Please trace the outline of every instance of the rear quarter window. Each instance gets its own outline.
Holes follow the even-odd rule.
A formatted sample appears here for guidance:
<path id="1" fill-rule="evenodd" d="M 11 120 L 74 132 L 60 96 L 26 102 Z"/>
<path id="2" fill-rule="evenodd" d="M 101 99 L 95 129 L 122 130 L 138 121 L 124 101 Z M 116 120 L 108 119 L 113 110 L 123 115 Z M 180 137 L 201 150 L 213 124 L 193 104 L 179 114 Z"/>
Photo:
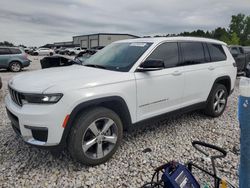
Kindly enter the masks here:
<path id="1" fill-rule="evenodd" d="M 10 48 L 11 53 L 14 54 L 21 54 L 23 52 L 19 49 L 12 49 Z"/>
<path id="2" fill-rule="evenodd" d="M 211 59 L 212 62 L 219 61 L 223 61 L 227 59 L 226 55 L 222 46 L 223 45 L 209 43 L 207 44 Z"/>

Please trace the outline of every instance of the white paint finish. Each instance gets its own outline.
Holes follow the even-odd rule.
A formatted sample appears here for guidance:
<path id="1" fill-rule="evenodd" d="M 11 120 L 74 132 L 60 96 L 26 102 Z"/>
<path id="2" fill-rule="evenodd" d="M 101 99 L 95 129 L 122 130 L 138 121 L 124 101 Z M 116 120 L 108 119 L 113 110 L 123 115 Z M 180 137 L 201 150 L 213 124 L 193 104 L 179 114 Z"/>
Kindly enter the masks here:
<path id="1" fill-rule="evenodd" d="M 184 81 L 183 72 L 183 67 L 178 67 L 174 68 L 164 69 L 163 70 L 147 72 L 136 72 L 135 74 L 137 86 L 137 115 L 138 121 L 158 115 L 174 110 L 179 108 L 183 102 L 182 98 L 183 96 Z M 180 74 L 178 75 L 174 74 L 178 71 Z"/>
<path id="2" fill-rule="evenodd" d="M 46 126 L 49 130 L 49 135 L 47 145 L 57 145 L 61 139 L 63 131 L 62 124 L 66 115 L 71 113 L 74 108 L 80 103 L 95 99 L 112 96 L 119 96 L 126 102 L 132 119 L 132 123 L 167 112 L 199 102 L 204 102 L 206 99 L 216 78 L 223 76 L 228 76 L 231 78 L 232 90 L 234 86 L 236 75 L 236 69 L 233 65 L 234 60 L 227 48 L 222 42 L 209 39 L 184 37 L 174 37 L 172 38 L 147 38 L 119 41 L 122 42 L 152 42 L 151 46 L 138 60 L 129 72 L 119 72 L 75 65 L 69 67 L 53 68 L 31 72 L 27 72 L 15 77 L 10 81 L 11 87 L 18 91 L 26 93 L 63 93 L 62 99 L 57 103 L 52 105 L 26 104 L 22 107 L 17 106 L 7 95 L 5 102 L 8 109 L 19 118 L 22 135 L 30 140 L 31 132 L 24 127 L 24 124 L 35 126 Z M 222 44 L 227 56 L 227 60 L 222 62 L 217 62 L 199 65 L 194 65 L 183 67 L 178 67 L 149 72 L 135 72 L 137 68 L 145 59 L 160 43 L 170 41 L 189 41 L 210 42 Z M 180 75 L 172 74 L 179 70 Z M 209 70 L 209 66 L 213 66 L 214 70 Z"/>
<path id="3" fill-rule="evenodd" d="M 50 55 L 50 53 L 54 54 L 55 53 L 54 50 L 47 48 L 38 48 L 38 49 L 34 51 L 34 53 L 38 53 L 38 55 Z"/>

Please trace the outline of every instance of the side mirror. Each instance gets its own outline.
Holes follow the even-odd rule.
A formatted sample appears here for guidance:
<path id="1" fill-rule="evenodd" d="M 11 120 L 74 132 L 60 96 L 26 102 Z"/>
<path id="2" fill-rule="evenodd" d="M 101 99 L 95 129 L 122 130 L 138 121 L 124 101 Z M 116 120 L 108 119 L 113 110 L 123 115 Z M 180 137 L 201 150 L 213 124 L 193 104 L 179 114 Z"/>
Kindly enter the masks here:
<path id="1" fill-rule="evenodd" d="M 140 72 L 153 71 L 160 70 L 165 68 L 164 61 L 156 59 L 149 59 L 145 61 L 136 69 Z"/>

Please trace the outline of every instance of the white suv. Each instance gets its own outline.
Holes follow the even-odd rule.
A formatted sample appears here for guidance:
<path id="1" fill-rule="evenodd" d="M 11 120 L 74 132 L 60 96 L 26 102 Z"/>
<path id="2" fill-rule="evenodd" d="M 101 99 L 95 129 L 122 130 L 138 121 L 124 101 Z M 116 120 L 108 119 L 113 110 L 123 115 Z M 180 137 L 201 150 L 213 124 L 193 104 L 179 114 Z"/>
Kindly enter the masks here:
<path id="1" fill-rule="evenodd" d="M 5 100 L 8 114 L 14 129 L 27 143 L 38 146 L 50 148 L 63 148 L 67 146 L 70 153 L 74 159 L 88 165 L 95 165 L 105 162 L 114 154 L 121 142 L 123 131 L 133 125 L 155 117 L 159 118 L 171 112 L 185 112 L 189 110 L 203 109 L 206 114 L 213 117 L 219 116 L 223 113 L 227 103 L 227 99 L 234 88 L 236 76 L 236 64 L 225 43 L 215 40 L 202 38 L 182 37 L 172 37 L 168 38 L 146 38 L 126 40 L 115 42 L 106 47 L 87 60 L 83 65 L 74 65 L 70 67 L 53 68 L 26 73 L 15 77 L 9 82 L 9 93 Z"/>
<path id="2" fill-rule="evenodd" d="M 54 50 L 47 48 L 40 48 L 36 50 L 33 52 L 33 55 L 50 55 L 51 56 L 55 53 Z"/>

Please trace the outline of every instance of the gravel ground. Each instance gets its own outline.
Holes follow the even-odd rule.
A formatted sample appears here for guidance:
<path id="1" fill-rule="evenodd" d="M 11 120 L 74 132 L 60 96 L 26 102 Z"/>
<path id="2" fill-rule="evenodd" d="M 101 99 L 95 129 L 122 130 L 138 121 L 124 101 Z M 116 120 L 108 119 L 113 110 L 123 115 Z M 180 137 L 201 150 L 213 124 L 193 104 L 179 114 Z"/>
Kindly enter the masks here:
<path id="1" fill-rule="evenodd" d="M 104 164 L 94 167 L 88 167 L 75 162 L 71 158 L 65 150 L 59 157 L 54 157 L 47 151 L 38 149 L 27 145 L 19 138 L 15 134 L 6 115 L 4 103 L 4 97 L 7 92 L 7 81 L 13 76 L 20 73 L 12 73 L 5 71 L 0 71 L 0 75 L 3 79 L 4 87 L 0 92 L 0 187 L 86 187 L 139 187 L 151 178 L 154 168 L 164 163 L 173 159 L 184 163 L 190 160 L 202 165 L 210 165 L 210 162 L 192 148 L 191 140 L 198 140 L 205 141 L 225 148 L 228 152 L 227 157 L 222 160 L 218 160 L 217 165 L 220 175 L 228 179 L 238 187 L 238 174 L 239 156 L 238 152 L 239 144 L 239 125 L 237 119 L 237 100 L 238 90 L 237 88 L 230 98 L 225 112 L 221 117 L 213 119 L 205 116 L 198 112 L 194 112 L 168 119 L 154 124 L 150 124 L 142 128 L 136 128 L 132 131 L 126 132 L 121 146 L 111 160 Z M 41 68 L 38 62 L 39 57 L 29 57 L 33 62 L 31 67 L 24 71 L 29 71 Z M 206 182 L 211 185 L 210 179 L 206 177 L 202 173 L 196 172 L 195 174 L 202 184 Z M 152 152 L 142 152 L 147 148 L 151 148 Z"/>

